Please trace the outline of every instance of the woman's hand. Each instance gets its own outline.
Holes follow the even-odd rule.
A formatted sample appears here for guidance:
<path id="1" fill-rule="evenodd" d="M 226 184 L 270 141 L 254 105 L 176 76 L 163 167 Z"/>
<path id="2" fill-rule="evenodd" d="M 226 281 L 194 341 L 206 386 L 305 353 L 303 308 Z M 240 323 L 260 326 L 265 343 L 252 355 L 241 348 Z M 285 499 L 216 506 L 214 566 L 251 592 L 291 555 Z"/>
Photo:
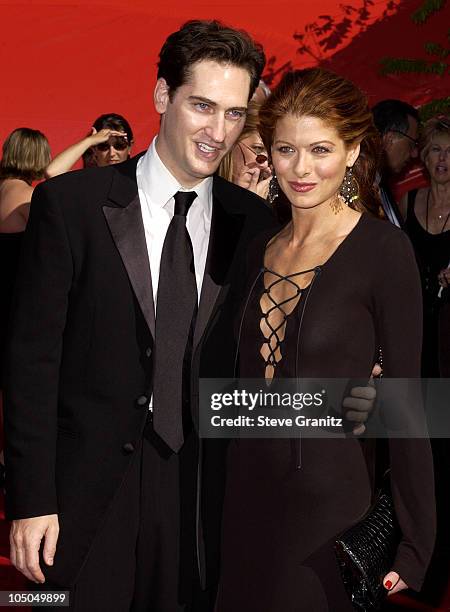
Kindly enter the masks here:
<path id="1" fill-rule="evenodd" d="M 110 137 L 121 137 L 127 140 L 127 136 L 126 132 L 114 130 L 109 128 L 104 128 L 97 132 L 97 130 L 92 126 L 92 133 L 88 138 L 90 142 L 90 146 L 94 146 L 108 141 Z"/>
<path id="2" fill-rule="evenodd" d="M 48 166 L 45 171 L 46 178 L 50 178 L 69 171 L 71 168 L 88 149 L 97 145 L 108 141 L 110 137 L 123 137 L 129 146 L 126 132 L 118 131 L 107 128 L 97 131 L 93 126 L 90 135 L 86 136 L 80 141 L 70 146 L 55 157 Z"/>
<path id="3" fill-rule="evenodd" d="M 448 267 L 441 270 L 438 275 L 438 279 L 440 286 L 446 288 L 450 286 L 450 267 Z"/>
<path id="4" fill-rule="evenodd" d="M 406 589 L 409 587 L 400 577 L 398 573 L 392 571 L 385 575 L 383 580 L 383 584 L 384 588 L 388 591 L 388 595 L 391 595 Z"/>
<path id="5" fill-rule="evenodd" d="M 248 167 L 236 178 L 236 184 L 258 195 L 263 199 L 267 199 L 271 177 L 271 173 L 267 176 L 268 169 L 262 169 L 255 165 L 252 169 Z M 264 177 L 265 178 L 260 179 L 262 172 Z"/>

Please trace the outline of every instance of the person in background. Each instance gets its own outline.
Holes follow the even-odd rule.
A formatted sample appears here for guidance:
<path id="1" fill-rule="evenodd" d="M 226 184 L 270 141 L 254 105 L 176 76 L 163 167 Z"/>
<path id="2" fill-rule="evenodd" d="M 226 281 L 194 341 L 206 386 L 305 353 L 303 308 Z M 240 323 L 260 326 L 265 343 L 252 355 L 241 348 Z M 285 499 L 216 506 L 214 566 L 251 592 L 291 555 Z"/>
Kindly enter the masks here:
<path id="1" fill-rule="evenodd" d="M 27 224 L 34 182 L 43 178 L 45 169 L 50 161 L 50 148 L 46 137 L 42 132 L 28 128 L 18 128 L 9 135 L 3 145 L 3 154 L 0 163 L 0 279 L 2 295 L 0 302 L 0 368 L 1 376 L 0 389 L 3 389 L 3 355 L 8 325 L 13 287 L 15 281 L 18 258 L 23 235 Z M 2 394 L 0 390 L 0 419 L 2 412 Z M 0 462 L 4 463 L 1 455 Z M 4 442 L 0 442 L 1 448 Z"/>
<path id="2" fill-rule="evenodd" d="M 3 154 L 0 164 L 0 234 L 19 234 L 24 231 L 28 220 L 30 203 L 34 187 L 32 183 L 44 178 L 45 170 L 51 159 L 48 140 L 42 132 L 28 128 L 18 128 L 9 135 L 3 145 Z"/>
<path id="3" fill-rule="evenodd" d="M 265 101 L 270 95 L 271 91 L 267 84 L 261 79 L 257 88 L 256 89 L 251 101 L 253 103 L 260 105 L 262 105 Z"/>
<path id="4" fill-rule="evenodd" d="M 418 153 L 417 144 L 419 121 L 418 112 L 414 107 L 403 101 L 394 99 L 379 101 L 372 109 L 373 116 L 375 125 L 381 135 L 383 151 L 379 188 L 381 201 L 386 218 L 398 227 L 402 227 L 402 218 L 397 204 L 390 187 L 390 181 L 405 168 L 409 161 L 417 157 Z"/>
<path id="5" fill-rule="evenodd" d="M 422 281 L 424 319 L 423 326 L 422 376 L 427 378 L 450 377 L 450 115 L 438 115 L 428 120 L 423 126 L 421 138 L 420 155 L 429 176 L 430 186 L 411 191 L 403 197 L 399 204 L 401 212 L 405 220 L 404 228 L 410 238 L 415 250 Z M 450 565 L 450 531 L 448 519 L 450 512 L 450 498 L 448 484 L 448 476 L 450 472 L 450 456 L 448 440 L 436 438 L 432 442 L 436 479 L 437 516 L 438 520 L 436 546 L 427 582 L 427 589 L 437 606 L 441 595 L 448 587 L 448 572 Z M 438 400 L 433 394 L 434 383 L 430 381 L 426 383 L 428 400 L 433 407 Z"/>
<path id="6" fill-rule="evenodd" d="M 438 377 L 442 375 L 442 369 L 449 371 L 448 357 L 450 338 L 439 332 L 439 322 L 441 307 L 448 303 L 450 298 L 450 116 L 440 115 L 430 119 L 424 124 L 422 133 L 420 155 L 430 179 L 430 186 L 417 190 L 413 190 L 403 197 L 399 204 L 400 211 L 404 220 L 404 227 L 414 246 L 421 273 L 424 304 L 424 337 L 422 357 L 422 376 L 427 377 Z"/>
<path id="7" fill-rule="evenodd" d="M 268 164 L 268 155 L 264 144 L 258 130 L 258 113 L 260 106 L 254 102 L 250 102 L 247 112 L 245 124 L 242 133 L 234 147 L 222 160 L 217 173 L 223 178 L 255 193 L 263 199 L 267 199 L 272 174 Z"/>
<path id="8" fill-rule="evenodd" d="M 134 142 L 132 129 L 128 121 L 121 115 L 114 113 L 100 115 L 94 122 L 90 134 L 78 142 L 72 145 L 57 155 L 46 168 L 46 177 L 50 178 L 69 171 L 76 162 L 82 157 L 84 167 L 91 167 L 96 166 L 100 167 L 120 163 L 126 160 L 130 157 L 132 146 Z"/>

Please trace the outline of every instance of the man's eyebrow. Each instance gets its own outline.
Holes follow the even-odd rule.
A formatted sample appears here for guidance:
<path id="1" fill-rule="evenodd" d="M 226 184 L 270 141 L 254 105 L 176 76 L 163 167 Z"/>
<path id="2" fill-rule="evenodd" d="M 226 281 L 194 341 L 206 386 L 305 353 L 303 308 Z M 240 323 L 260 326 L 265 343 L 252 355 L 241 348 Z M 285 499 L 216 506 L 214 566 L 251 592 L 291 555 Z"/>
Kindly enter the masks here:
<path id="1" fill-rule="evenodd" d="M 207 98 L 200 96 L 199 96 L 192 95 L 188 97 L 188 101 L 205 103 L 213 107 L 217 107 L 217 103 Z M 247 112 L 247 110 L 248 110 L 246 106 L 242 107 L 234 107 L 234 106 L 229 109 L 226 110 L 238 110 L 243 112 Z"/>
<path id="2" fill-rule="evenodd" d="M 193 95 L 188 98 L 191 101 L 195 101 L 204 103 L 209 104 L 209 105 L 214 107 L 217 106 L 217 103 L 207 98 L 200 96 L 195 96 Z"/>

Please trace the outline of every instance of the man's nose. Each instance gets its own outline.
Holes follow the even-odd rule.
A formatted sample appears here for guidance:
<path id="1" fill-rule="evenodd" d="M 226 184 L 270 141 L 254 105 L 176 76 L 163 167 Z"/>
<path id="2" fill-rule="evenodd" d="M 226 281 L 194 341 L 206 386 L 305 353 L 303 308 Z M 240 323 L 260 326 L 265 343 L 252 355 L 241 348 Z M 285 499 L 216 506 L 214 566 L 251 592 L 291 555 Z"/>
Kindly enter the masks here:
<path id="1" fill-rule="evenodd" d="M 225 117 L 217 112 L 211 117 L 207 127 L 206 132 L 209 138 L 211 138 L 214 142 L 221 143 L 225 140 L 226 126 L 225 121 Z"/>

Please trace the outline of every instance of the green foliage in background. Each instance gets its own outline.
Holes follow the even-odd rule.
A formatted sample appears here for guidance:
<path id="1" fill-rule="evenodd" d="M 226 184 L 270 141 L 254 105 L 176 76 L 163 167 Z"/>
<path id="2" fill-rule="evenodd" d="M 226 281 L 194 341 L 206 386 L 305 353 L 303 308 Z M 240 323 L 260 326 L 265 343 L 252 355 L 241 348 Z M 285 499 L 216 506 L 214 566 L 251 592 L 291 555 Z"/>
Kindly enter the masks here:
<path id="1" fill-rule="evenodd" d="M 436 115 L 441 114 L 450 114 L 450 96 L 445 98 L 434 100 L 422 106 L 418 109 L 421 121 L 424 122 Z"/>
<path id="2" fill-rule="evenodd" d="M 406 58 L 397 58 L 387 57 L 380 60 L 380 66 L 381 74 L 387 75 L 388 74 L 413 73 L 424 74 L 436 74 L 442 77 L 450 73 L 450 65 L 448 59 L 450 55 L 450 46 L 445 47 L 436 42 L 431 41 L 424 44 L 425 52 L 433 58 L 429 60 Z M 412 21 L 419 27 L 426 22 L 429 17 L 444 7 L 446 0 L 425 0 L 419 9 L 414 12 L 411 16 Z M 449 29 L 447 36 L 450 43 L 450 31 Z"/>
<path id="3" fill-rule="evenodd" d="M 411 18 L 415 24 L 421 24 L 425 23 L 428 18 L 434 13 L 440 10 L 445 4 L 445 0 L 425 0 L 419 9 L 417 9 L 411 16 Z"/>

